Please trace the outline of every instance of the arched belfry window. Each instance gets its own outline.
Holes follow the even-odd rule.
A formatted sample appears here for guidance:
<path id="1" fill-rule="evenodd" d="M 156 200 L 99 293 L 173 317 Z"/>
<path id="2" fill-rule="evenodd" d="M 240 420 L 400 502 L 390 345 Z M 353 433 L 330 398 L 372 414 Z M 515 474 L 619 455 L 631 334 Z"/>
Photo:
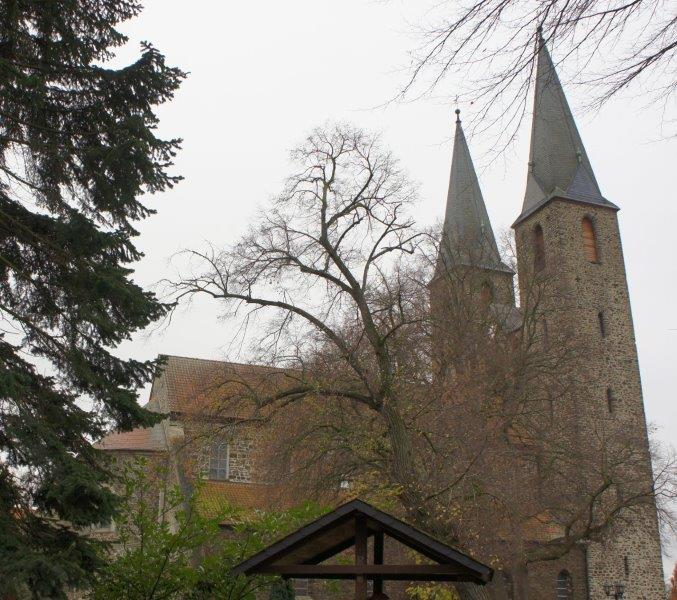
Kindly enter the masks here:
<path id="1" fill-rule="evenodd" d="M 587 216 L 582 219 L 582 230 L 583 242 L 586 259 L 590 262 L 595 263 L 599 262 L 599 258 L 596 235 L 594 225 L 591 219 Z"/>
<path id="2" fill-rule="evenodd" d="M 481 301 L 484 305 L 488 305 L 493 302 L 494 297 L 494 293 L 493 288 L 490 283 L 486 281 L 482 283 L 480 291 L 480 297 Z"/>
<path id="3" fill-rule="evenodd" d="M 562 570 L 559 574 L 557 579 L 556 600 L 573 600 L 573 584 L 571 574 L 566 570 Z"/>
<path id="4" fill-rule="evenodd" d="M 534 267 L 536 271 L 542 270 L 545 266 L 545 250 L 543 230 L 540 224 L 538 224 L 534 227 L 533 234 L 534 262 Z"/>

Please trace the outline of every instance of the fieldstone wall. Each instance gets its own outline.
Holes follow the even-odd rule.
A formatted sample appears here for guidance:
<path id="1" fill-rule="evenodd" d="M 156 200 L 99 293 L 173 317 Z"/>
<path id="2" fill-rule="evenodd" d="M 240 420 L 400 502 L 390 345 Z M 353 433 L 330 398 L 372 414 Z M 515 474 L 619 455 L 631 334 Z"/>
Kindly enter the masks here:
<path id="1" fill-rule="evenodd" d="M 218 441 L 228 445 L 229 471 L 228 481 L 247 483 L 260 480 L 255 458 L 254 443 L 256 432 L 254 428 L 245 424 L 236 424 L 201 421 L 193 419 L 184 421 L 182 425 L 185 432 L 184 441 L 181 447 L 181 458 L 184 468 L 189 476 L 201 475 L 207 477 L 209 470 L 209 462 L 212 445 Z"/>
<path id="2" fill-rule="evenodd" d="M 252 458 L 252 440 L 242 431 L 239 436 L 236 432 L 231 438 L 229 444 L 229 480 L 237 482 L 250 482 L 252 479 L 252 469 L 253 465 Z"/>

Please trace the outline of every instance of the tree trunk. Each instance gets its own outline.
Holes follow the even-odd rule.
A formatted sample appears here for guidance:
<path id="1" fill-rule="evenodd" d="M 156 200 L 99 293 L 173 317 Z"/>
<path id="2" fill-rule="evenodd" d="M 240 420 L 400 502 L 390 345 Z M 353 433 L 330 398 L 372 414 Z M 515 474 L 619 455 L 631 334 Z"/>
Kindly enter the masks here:
<path id="1" fill-rule="evenodd" d="M 410 518 L 417 524 L 425 521 L 424 508 L 421 504 L 420 483 L 416 472 L 416 466 L 413 458 L 414 454 L 412 448 L 410 439 L 402 416 L 390 399 L 386 399 L 381 409 L 381 413 L 386 422 L 392 453 L 392 462 L 391 469 L 394 481 L 401 486 L 402 491 L 400 497 L 402 503 Z"/>
<path id="2" fill-rule="evenodd" d="M 399 411 L 387 401 L 383 404 L 382 413 L 387 423 L 389 436 L 392 448 L 393 460 L 392 470 L 395 479 L 402 487 L 401 500 L 411 519 L 418 525 L 423 525 L 427 530 L 430 526 L 429 519 L 424 506 L 422 506 L 417 477 L 410 440 L 407 433 L 405 424 Z M 491 596 L 486 587 L 464 582 L 458 582 L 455 586 L 461 600 L 490 600 Z"/>

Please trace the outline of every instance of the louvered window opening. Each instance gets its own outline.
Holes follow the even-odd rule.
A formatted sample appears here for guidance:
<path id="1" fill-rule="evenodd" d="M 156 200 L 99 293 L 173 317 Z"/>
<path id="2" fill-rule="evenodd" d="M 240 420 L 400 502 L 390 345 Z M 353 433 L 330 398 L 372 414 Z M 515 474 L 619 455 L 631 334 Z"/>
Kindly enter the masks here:
<path id="1" fill-rule="evenodd" d="M 594 226 L 590 218 L 586 217 L 582 220 L 582 230 L 584 247 L 586 259 L 591 263 L 595 263 L 599 262 L 597 243 Z"/>
<path id="2" fill-rule="evenodd" d="M 557 579 L 557 591 L 556 600 L 573 600 L 573 588 L 571 575 L 566 571 L 561 571 Z"/>

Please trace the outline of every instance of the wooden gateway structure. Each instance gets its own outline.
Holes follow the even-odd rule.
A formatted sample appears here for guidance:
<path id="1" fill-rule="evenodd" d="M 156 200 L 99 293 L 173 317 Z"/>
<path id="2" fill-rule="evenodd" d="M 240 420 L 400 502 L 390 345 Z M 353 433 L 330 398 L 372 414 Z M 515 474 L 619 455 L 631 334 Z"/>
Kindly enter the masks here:
<path id="1" fill-rule="evenodd" d="M 355 600 L 367 600 L 367 581 L 373 581 L 374 598 L 388 598 L 384 594 L 384 580 L 470 582 L 483 586 L 491 580 L 493 573 L 491 568 L 360 500 L 353 500 L 339 507 L 332 512 L 305 526 L 233 568 L 233 575 L 278 575 L 285 578 L 318 579 L 342 579 L 355 581 Z M 384 564 L 384 540 L 387 536 L 429 559 L 432 564 Z M 354 546 L 354 564 L 326 564 L 325 561 Z M 373 561 L 368 558 L 368 538 L 373 538 Z"/>

